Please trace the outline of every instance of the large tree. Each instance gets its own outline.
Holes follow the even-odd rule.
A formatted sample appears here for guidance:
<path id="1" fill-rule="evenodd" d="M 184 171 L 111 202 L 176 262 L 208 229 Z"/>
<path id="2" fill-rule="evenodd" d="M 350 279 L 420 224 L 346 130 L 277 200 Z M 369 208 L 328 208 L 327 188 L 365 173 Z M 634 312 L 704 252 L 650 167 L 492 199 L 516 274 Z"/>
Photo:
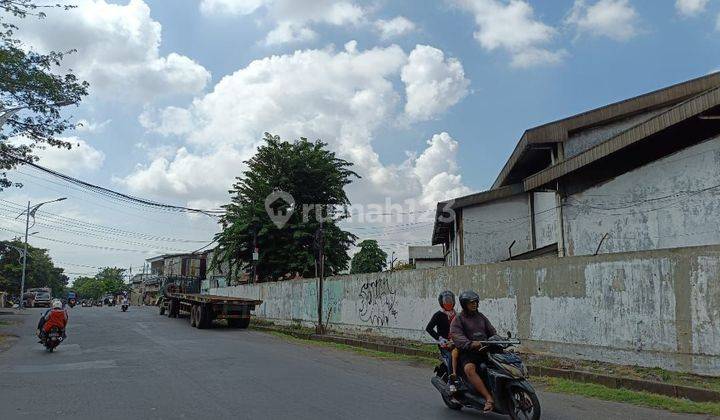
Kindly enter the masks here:
<path id="1" fill-rule="evenodd" d="M 26 18 L 34 18 L 41 19 L 45 17 L 43 10 L 50 7 L 71 7 L 60 5 L 37 5 L 33 0 L 0 0 L 0 190 L 13 184 L 7 177 L 7 171 L 23 163 L 16 158 L 34 161 L 38 159 L 34 152 L 37 148 L 48 147 L 71 148 L 71 144 L 58 136 L 67 130 L 76 127 L 69 117 L 61 113 L 61 107 L 79 103 L 82 98 L 87 95 L 88 83 L 80 80 L 70 71 L 61 72 L 60 65 L 64 55 L 73 51 L 39 53 L 23 43 L 15 37 L 19 22 Z M 23 138 L 22 142 L 8 142 L 8 138 Z"/>
<path id="2" fill-rule="evenodd" d="M 68 282 L 68 277 L 63 273 L 63 269 L 55 266 L 46 249 L 36 248 L 28 244 L 28 250 L 25 288 L 51 287 L 53 296 L 61 297 Z M 22 259 L 20 251 L 24 245 L 18 238 L 13 240 L 0 243 L 0 289 L 14 295 L 19 293 L 22 273 Z"/>
<path id="3" fill-rule="evenodd" d="M 321 244 L 325 257 L 325 275 L 331 275 L 347 269 L 349 260 L 347 250 L 354 242 L 355 236 L 339 228 L 336 223 L 348 216 L 346 209 L 351 204 L 343 188 L 359 175 L 349 169 L 353 164 L 338 158 L 320 141 L 311 142 L 304 138 L 291 143 L 266 133 L 264 143 L 250 160 L 245 162 L 248 168 L 232 187 L 230 204 L 224 206 L 226 213 L 221 219 L 223 229 L 216 237 L 218 244 L 212 264 L 228 263 L 236 278 L 239 272 L 252 270 L 253 237 L 256 233 L 259 252 L 256 273 L 260 280 L 275 280 L 297 276 L 310 277 L 315 276 L 317 253 Z M 266 210 L 266 200 L 271 194 L 278 195 L 280 191 L 290 194 L 294 204 L 280 198 L 267 203 L 274 212 L 289 212 L 290 216 L 286 223 L 280 226 L 275 224 Z M 314 210 L 302 211 L 310 205 L 323 205 L 318 214 L 328 216 L 322 223 L 322 238 L 319 238 L 320 224 Z M 310 215 L 304 221 L 303 214 Z"/>
<path id="4" fill-rule="evenodd" d="M 387 255 L 379 246 L 376 240 L 364 240 L 358 244 L 360 250 L 352 257 L 350 274 L 379 272 L 383 270 L 386 266 Z"/>

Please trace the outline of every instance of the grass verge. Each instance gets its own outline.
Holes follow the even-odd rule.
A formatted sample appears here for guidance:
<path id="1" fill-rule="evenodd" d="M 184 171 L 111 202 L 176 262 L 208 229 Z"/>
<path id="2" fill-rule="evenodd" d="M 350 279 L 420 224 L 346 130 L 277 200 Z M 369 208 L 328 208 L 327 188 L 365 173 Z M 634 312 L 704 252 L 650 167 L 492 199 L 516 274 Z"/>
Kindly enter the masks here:
<path id="1" fill-rule="evenodd" d="M 670 371 L 658 368 L 651 368 L 636 366 L 629 366 L 606 363 L 594 361 L 570 359 L 540 355 L 529 354 L 525 356 L 528 363 L 545 367 L 588 372 L 606 375 L 613 375 L 626 378 L 639 379 L 684 386 L 720 391 L 720 377 L 713 377 L 681 372 Z"/>
<path id="2" fill-rule="evenodd" d="M 646 392 L 610 388 L 600 385 L 588 383 L 582 383 L 559 378 L 541 377 L 543 378 L 533 378 L 533 381 L 539 382 L 545 385 L 547 390 L 553 392 L 576 395 L 603 400 L 630 404 L 665 410 L 678 413 L 720 415 L 720 403 L 703 402 L 703 403 L 659 395 Z"/>

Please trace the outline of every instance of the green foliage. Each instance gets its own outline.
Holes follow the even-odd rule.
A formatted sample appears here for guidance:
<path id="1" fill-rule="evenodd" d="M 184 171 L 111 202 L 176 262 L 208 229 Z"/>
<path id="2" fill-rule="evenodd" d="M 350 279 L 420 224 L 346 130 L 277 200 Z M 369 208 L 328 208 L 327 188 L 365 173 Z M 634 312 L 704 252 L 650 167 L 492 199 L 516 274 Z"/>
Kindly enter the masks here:
<path id="1" fill-rule="evenodd" d="M 63 268 L 55 267 L 46 249 L 41 249 L 28 245 L 28 251 L 25 286 L 26 288 L 51 287 L 54 297 L 61 297 L 69 279 L 63 272 Z M 5 291 L 12 295 L 19 294 L 22 272 L 22 258 L 17 249 L 23 250 L 24 243 L 17 239 L 0 243 L 0 290 Z"/>
<path id="2" fill-rule="evenodd" d="M 353 164 L 338 158 L 326 148 L 326 144 L 320 141 L 311 142 L 304 138 L 291 143 L 266 133 L 264 139 L 265 143 L 249 161 L 245 162 L 248 168 L 232 187 L 230 204 L 223 206 L 227 212 L 221 219 L 223 229 L 216 237 L 218 244 L 212 264 L 216 266 L 221 262 L 226 262 L 235 273 L 251 268 L 253 248 L 253 231 L 257 231 L 257 242 L 259 250 L 257 273 L 259 278 L 276 280 L 295 276 L 312 277 L 315 273 L 316 239 L 319 223 L 313 214 L 304 222 L 301 209 L 304 205 L 321 204 L 333 209 L 332 217 L 323 224 L 324 237 L 325 275 L 333 275 L 347 268 L 349 260 L 347 250 L 354 241 L 355 236 L 340 229 L 336 223 L 348 216 L 345 211 L 336 211 L 351 205 L 343 189 L 358 175 L 349 169 Z M 295 202 L 295 210 L 287 223 L 279 229 L 272 221 L 265 210 L 265 199 L 272 193 L 279 190 L 291 194 Z M 271 204 L 276 211 L 292 210 L 287 203 L 279 200 Z"/>
<path id="3" fill-rule="evenodd" d="M 105 267 L 93 277 L 77 277 L 73 283 L 73 288 L 81 298 L 88 298 L 97 299 L 106 294 L 122 292 L 130 290 L 129 286 L 124 282 L 123 275 L 126 270 L 115 267 Z"/>
<path id="4" fill-rule="evenodd" d="M 36 5 L 32 0 L 0 0 L 0 189 L 13 185 L 7 178 L 6 171 L 12 169 L 22 163 L 10 156 L 14 156 L 26 160 L 38 160 L 33 150 L 47 146 L 70 148 L 71 144 L 56 137 L 66 130 L 76 127 L 71 119 L 60 114 L 61 107 L 79 103 L 88 93 L 88 83 L 80 80 L 71 72 L 61 73 L 59 67 L 64 56 L 73 51 L 61 52 L 38 53 L 14 38 L 14 33 L 18 28 L 16 23 L 22 19 L 32 17 L 41 19 L 45 16 L 42 10 L 51 7 L 70 7 L 59 5 Z M 10 143 L 6 140 L 14 137 L 21 137 L 25 139 L 24 144 Z"/>
<path id="5" fill-rule="evenodd" d="M 352 260 L 350 274 L 379 272 L 382 271 L 386 266 L 387 255 L 379 246 L 376 240 L 364 240 L 358 244 L 360 250 L 353 256 Z"/>

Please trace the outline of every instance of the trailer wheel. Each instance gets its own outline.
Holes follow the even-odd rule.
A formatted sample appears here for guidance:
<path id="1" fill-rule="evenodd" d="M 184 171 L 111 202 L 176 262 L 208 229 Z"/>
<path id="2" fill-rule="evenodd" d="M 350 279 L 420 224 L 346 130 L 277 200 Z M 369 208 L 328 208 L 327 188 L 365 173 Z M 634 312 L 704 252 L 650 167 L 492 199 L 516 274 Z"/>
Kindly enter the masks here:
<path id="1" fill-rule="evenodd" d="M 230 318 L 232 319 L 227 319 L 228 325 L 229 327 L 234 328 L 246 329 L 249 326 L 250 320 L 249 318 Z"/>
<path id="2" fill-rule="evenodd" d="M 206 329 L 211 327 L 212 321 L 210 310 L 210 308 L 204 305 L 198 305 L 196 325 L 198 329 Z"/>
<path id="3" fill-rule="evenodd" d="M 171 318 L 176 318 L 178 317 L 179 309 L 179 302 L 175 299 L 171 299 L 169 300 L 168 309 L 168 316 Z"/>
<path id="4" fill-rule="evenodd" d="M 193 305 L 191 308 L 190 313 L 190 323 L 191 327 L 196 327 L 197 325 L 197 310 L 198 306 L 197 305 Z"/>

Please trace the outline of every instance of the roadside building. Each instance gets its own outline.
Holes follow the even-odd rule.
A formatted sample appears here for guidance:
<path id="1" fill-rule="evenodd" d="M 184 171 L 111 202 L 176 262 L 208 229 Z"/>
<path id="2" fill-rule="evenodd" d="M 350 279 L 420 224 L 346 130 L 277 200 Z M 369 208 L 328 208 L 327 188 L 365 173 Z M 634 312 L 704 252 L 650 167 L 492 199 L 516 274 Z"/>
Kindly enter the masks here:
<path id="1" fill-rule="evenodd" d="M 524 133 L 490 190 L 438 203 L 432 238 L 432 245 L 443 245 L 446 265 L 476 264 L 515 259 L 580 255 L 719 244 L 718 213 L 720 207 L 720 72 L 705 76 L 530 129 Z"/>
<path id="2" fill-rule="evenodd" d="M 444 265 L 444 255 L 442 246 L 409 246 L 408 248 L 409 262 L 413 265 L 415 269 L 424 269 L 440 267 Z"/>

